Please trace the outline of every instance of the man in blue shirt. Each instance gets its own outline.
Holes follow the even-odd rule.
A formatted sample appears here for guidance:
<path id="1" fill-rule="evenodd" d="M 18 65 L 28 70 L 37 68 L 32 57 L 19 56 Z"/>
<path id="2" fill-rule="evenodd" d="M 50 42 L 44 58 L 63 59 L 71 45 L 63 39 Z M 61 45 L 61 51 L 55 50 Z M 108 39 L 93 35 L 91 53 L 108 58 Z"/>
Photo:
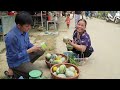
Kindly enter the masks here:
<path id="1" fill-rule="evenodd" d="M 32 18 L 30 14 L 26 12 L 21 12 L 16 15 L 15 20 L 16 26 L 11 29 L 7 34 L 5 38 L 6 50 L 7 61 L 9 68 L 8 72 L 6 72 L 6 74 L 11 75 L 13 70 L 13 72 L 14 74 L 18 76 L 18 77 L 22 75 L 24 78 L 28 78 L 29 76 L 29 72 L 32 70 L 38 70 L 38 69 L 35 65 L 31 64 L 36 60 L 42 55 L 44 54 L 44 50 L 43 50 L 38 46 L 34 46 L 34 45 L 30 43 L 29 38 L 28 32 L 31 28 L 31 26 L 33 23 Z"/>

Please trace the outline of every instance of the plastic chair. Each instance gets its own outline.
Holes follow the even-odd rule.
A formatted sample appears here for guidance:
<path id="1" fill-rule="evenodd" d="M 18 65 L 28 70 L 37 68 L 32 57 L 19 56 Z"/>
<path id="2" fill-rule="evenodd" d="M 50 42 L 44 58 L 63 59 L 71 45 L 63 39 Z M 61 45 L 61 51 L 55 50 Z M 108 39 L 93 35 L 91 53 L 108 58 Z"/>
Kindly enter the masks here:
<path id="1" fill-rule="evenodd" d="M 49 23 L 53 23 L 54 25 L 54 29 L 56 30 L 57 29 L 56 22 L 53 18 L 51 14 L 48 15 L 47 27 L 47 31 L 49 27 Z"/>
<path id="2" fill-rule="evenodd" d="M 56 26 L 56 22 L 51 20 L 52 21 L 47 21 L 47 29 L 48 31 L 49 23 L 54 23 L 54 29 L 56 30 L 57 29 Z"/>

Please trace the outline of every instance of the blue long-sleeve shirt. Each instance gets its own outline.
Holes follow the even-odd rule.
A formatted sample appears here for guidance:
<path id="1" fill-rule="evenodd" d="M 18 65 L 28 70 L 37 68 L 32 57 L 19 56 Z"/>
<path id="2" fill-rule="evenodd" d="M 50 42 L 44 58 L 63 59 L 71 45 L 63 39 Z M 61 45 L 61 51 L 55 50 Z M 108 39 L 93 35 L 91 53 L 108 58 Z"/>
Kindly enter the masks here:
<path id="1" fill-rule="evenodd" d="M 8 66 L 11 68 L 17 67 L 23 63 L 26 62 L 30 61 L 29 54 L 27 53 L 27 49 L 31 48 L 33 46 L 34 45 L 30 43 L 29 38 L 28 32 L 26 32 L 22 33 L 17 27 L 18 26 L 16 26 L 12 28 L 7 34 L 5 38 L 6 50 L 6 54 Z"/>

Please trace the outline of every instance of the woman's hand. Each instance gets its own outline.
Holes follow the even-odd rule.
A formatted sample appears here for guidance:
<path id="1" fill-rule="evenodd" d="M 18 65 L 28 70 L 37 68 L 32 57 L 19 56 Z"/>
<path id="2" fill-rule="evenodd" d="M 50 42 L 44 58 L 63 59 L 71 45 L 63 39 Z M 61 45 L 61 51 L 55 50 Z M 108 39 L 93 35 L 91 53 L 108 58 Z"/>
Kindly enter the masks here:
<path id="1" fill-rule="evenodd" d="M 81 50 L 79 51 L 84 52 L 86 50 L 86 46 L 84 45 L 79 45 L 72 40 L 69 40 L 69 43 L 67 44 L 69 44 L 75 48 L 77 50 Z"/>
<path id="2" fill-rule="evenodd" d="M 74 45 L 74 41 L 73 40 L 69 40 L 68 43 L 69 44 L 73 46 Z"/>

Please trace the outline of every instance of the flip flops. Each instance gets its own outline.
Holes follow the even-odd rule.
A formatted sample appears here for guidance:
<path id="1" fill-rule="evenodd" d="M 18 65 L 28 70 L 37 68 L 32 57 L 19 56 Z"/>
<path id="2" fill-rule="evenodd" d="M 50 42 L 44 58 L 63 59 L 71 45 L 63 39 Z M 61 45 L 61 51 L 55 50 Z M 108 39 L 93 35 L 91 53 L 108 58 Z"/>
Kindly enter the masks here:
<path id="1" fill-rule="evenodd" d="M 8 78 L 13 79 L 13 75 L 9 75 L 9 73 L 10 72 L 6 71 L 4 73 Z"/>

